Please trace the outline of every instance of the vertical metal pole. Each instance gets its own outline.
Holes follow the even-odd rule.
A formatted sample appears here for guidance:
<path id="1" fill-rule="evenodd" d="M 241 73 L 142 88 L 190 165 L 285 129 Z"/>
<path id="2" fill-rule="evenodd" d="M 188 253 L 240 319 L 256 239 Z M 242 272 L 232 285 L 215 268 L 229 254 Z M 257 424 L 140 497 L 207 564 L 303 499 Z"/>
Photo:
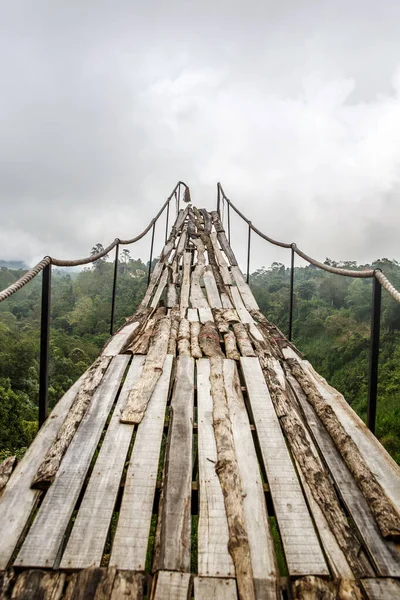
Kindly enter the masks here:
<path id="1" fill-rule="evenodd" d="M 39 384 L 39 429 L 43 424 L 47 418 L 48 408 L 48 382 L 49 360 L 49 346 L 50 324 L 51 287 L 51 263 L 44 268 L 42 276 L 41 320 L 40 349 Z"/>
<path id="2" fill-rule="evenodd" d="M 292 341 L 293 316 L 293 309 L 294 287 L 294 249 L 292 246 L 291 251 L 291 261 L 290 282 L 290 286 L 289 309 L 289 330 L 288 337 L 289 341 Z"/>
<path id="3" fill-rule="evenodd" d="M 116 294 L 117 278 L 118 266 L 118 262 L 119 244 L 117 244 L 116 247 L 115 251 L 114 272 L 113 280 L 112 303 L 111 311 L 110 326 L 110 335 L 112 336 L 114 332 L 113 330 L 114 328 L 115 303 Z"/>
<path id="4" fill-rule="evenodd" d="M 220 218 L 221 218 L 220 203 L 221 199 L 220 188 L 219 184 L 217 184 L 217 212 Z"/>
<path id="5" fill-rule="evenodd" d="M 148 272 L 148 280 L 147 284 L 148 286 L 150 282 L 151 272 L 151 266 L 153 254 L 154 237 L 155 233 L 155 221 L 152 228 L 151 248 L 150 251 L 150 256 Z"/>
<path id="6" fill-rule="evenodd" d="M 228 233 L 228 237 L 229 245 L 231 240 L 230 231 L 230 205 L 228 201 L 227 203 L 227 219 Z"/>
<path id="7" fill-rule="evenodd" d="M 178 191 L 178 212 L 179 214 L 180 206 L 180 195 L 181 187 L 179 184 Z"/>
<path id="8" fill-rule="evenodd" d="M 170 203 L 169 201 L 167 205 L 166 222 L 165 240 L 165 242 L 166 242 L 168 238 L 168 234 L 169 218 L 169 211 Z"/>
<path id="9" fill-rule="evenodd" d="M 378 367 L 379 347 L 380 329 L 381 307 L 381 284 L 374 276 L 373 281 L 372 312 L 371 317 L 371 333 L 370 354 L 369 371 L 368 394 L 367 424 L 372 433 L 375 433 L 377 399 L 378 377 Z"/>
<path id="10" fill-rule="evenodd" d="M 248 284 L 249 282 L 250 272 L 250 254 L 251 234 L 251 222 L 249 222 L 248 236 L 248 240 L 247 259 L 247 276 L 246 278 Z"/>

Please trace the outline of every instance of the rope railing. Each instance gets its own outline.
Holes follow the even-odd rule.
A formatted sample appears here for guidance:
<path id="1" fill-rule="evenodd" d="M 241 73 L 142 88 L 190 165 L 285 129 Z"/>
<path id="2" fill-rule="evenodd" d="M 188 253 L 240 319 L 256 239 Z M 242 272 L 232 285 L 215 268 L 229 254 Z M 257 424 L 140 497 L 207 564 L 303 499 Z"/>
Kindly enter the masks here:
<path id="1" fill-rule="evenodd" d="M 59 259 L 48 256 L 45 257 L 32 268 L 29 270 L 15 282 L 0 292 L 0 302 L 8 298 L 35 278 L 44 268 L 50 264 L 61 267 L 74 267 L 92 263 L 107 255 L 110 251 L 118 245 L 130 245 L 142 239 L 150 230 L 155 224 L 165 209 L 169 204 L 171 200 L 182 186 L 185 190 L 185 201 L 189 201 L 187 198 L 190 194 L 188 186 L 183 182 L 179 181 L 155 217 L 150 222 L 146 228 L 137 236 L 126 240 L 117 238 L 99 253 L 81 259 L 67 260 Z"/>
<path id="2" fill-rule="evenodd" d="M 95 262 L 106 255 L 115 247 L 115 252 L 110 325 L 110 334 L 113 335 L 118 265 L 118 254 L 120 245 L 130 245 L 142 239 L 152 229 L 150 256 L 148 272 L 148 282 L 150 278 L 152 262 L 155 228 L 157 222 L 165 209 L 167 210 L 166 219 L 166 232 L 168 231 L 169 207 L 173 197 L 176 201 L 176 210 L 179 215 L 181 192 L 183 188 L 183 198 L 184 202 L 190 202 L 190 190 L 184 182 L 179 181 L 156 215 L 139 235 L 130 239 L 123 239 L 117 238 L 105 248 L 96 254 L 81 259 L 67 260 L 58 259 L 50 256 L 46 256 L 32 268 L 25 273 L 15 282 L 0 292 L 0 302 L 9 298 L 26 285 L 42 272 L 41 320 L 40 335 L 39 387 L 39 427 L 47 419 L 48 405 L 49 346 L 50 332 L 51 279 L 51 266 L 68 267 L 79 266 Z"/>
<path id="3" fill-rule="evenodd" d="M 287 243 L 276 240 L 266 235 L 254 226 L 226 195 L 220 182 L 217 186 L 217 211 L 221 216 L 221 202 L 227 204 L 228 237 L 230 240 L 230 207 L 248 224 L 247 275 L 247 283 L 249 283 L 250 259 L 250 243 L 252 231 L 271 244 L 291 250 L 291 259 L 290 282 L 288 340 L 292 341 L 294 294 L 294 255 L 296 254 L 311 264 L 327 272 L 343 276 L 358 278 L 373 278 L 372 308 L 371 319 L 371 332 L 369 370 L 367 424 L 371 431 L 375 432 L 377 398 L 378 378 L 378 366 L 381 308 L 381 288 L 383 287 L 396 302 L 400 303 L 400 293 L 380 269 L 353 270 L 336 267 L 320 262 L 299 249 L 295 243 Z"/>

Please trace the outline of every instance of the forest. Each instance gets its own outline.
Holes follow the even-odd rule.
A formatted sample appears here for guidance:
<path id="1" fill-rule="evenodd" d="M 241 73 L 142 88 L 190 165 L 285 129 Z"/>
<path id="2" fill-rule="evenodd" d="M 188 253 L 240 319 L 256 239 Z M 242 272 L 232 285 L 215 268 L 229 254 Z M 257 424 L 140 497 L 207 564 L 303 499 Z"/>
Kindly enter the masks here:
<path id="1" fill-rule="evenodd" d="M 368 365 L 372 287 L 372 280 L 343 277 L 322 271 L 310 265 L 295 268 L 293 341 L 302 353 L 329 382 L 342 393 L 357 413 L 365 420 L 367 405 Z M 92 266 L 77 272 L 53 268 L 52 291 L 49 383 L 49 403 L 51 407 L 94 360 L 109 336 L 113 272 L 113 264 L 102 258 Z M 37 422 L 41 278 L 39 277 L 0 305 L 0 461 L 11 454 L 22 455 L 36 434 Z M 395 460 L 400 464 L 400 306 L 383 291 L 377 422 L 376 434 Z M 281 263 L 273 263 L 269 268 L 263 267 L 250 275 L 250 284 L 261 309 L 268 318 L 287 335 L 290 280 L 290 270 Z M 144 294 L 147 284 L 147 266 L 139 259 L 132 259 L 128 250 L 123 250 L 118 266 L 115 327 L 119 327 L 136 309 Z M 336 263 L 328 259 L 325 263 L 346 268 L 381 268 L 396 287 L 400 288 L 400 263 L 381 258 L 370 265 L 358 265 L 354 262 Z M 22 275 L 24 271 L 3 266 L 0 270 L 0 289 L 4 289 Z M 91 251 L 98 251 L 99 245 Z"/>

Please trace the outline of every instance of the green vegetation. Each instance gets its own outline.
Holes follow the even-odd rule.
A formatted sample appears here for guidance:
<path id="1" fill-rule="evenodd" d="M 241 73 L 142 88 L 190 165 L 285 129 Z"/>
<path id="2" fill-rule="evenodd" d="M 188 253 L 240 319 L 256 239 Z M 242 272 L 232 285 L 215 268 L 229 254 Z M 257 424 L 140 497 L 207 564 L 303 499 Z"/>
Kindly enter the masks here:
<path id="1" fill-rule="evenodd" d="M 329 274 L 310 266 L 295 269 L 294 342 L 320 373 L 343 394 L 360 416 L 365 419 L 367 400 L 367 379 L 372 285 L 371 280 L 347 278 Z M 113 264 L 103 259 L 79 273 L 53 269 L 52 289 L 51 349 L 49 398 L 51 407 L 93 361 L 108 338 L 113 272 Z M 39 277 L 0 305 L 0 460 L 15 452 L 22 454 L 33 438 L 37 429 L 38 377 L 41 281 Z M 377 435 L 394 458 L 400 463 L 400 307 L 383 291 Z M 262 311 L 287 334 L 290 270 L 275 262 L 269 269 L 262 268 L 251 275 L 251 285 Z M 147 266 L 139 260 L 130 259 L 129 251 L 123 251 L 119 266 L 116 311 L 116 328 L 134 312 L 144 294 L 147 283 Z M 383 259 L 372 264 L 381 267 L 396 287 L 400 287 L 400 265 L 396 262 Z M 23 271 L 0 268 L 0 290 L 19 278 Z M 339 266 L 356 269 L 356 263 L 346 263 Z"/>

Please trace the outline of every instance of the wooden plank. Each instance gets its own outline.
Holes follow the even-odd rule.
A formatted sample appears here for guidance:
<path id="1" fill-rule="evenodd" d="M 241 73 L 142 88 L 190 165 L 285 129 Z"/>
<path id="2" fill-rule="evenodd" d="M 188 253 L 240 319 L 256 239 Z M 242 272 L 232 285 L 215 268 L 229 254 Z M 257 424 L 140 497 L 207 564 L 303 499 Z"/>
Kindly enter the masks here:
<path id="1" fill-rule="evenodd" d="M 82 383 L 75 400 L 69 412 L 58 433 L 55 441 L 46 455 L 35 476 L 32 483 L 32 487 L 37 487 L 47 489 L 53 481 L 58 470 L 63 457 L 67 450 L 84 416 L 88 410 L 97 389 L 101 383 L 113 357 L 105 356 L 99 356 L 89 368 Z"/>
<path id="2" fill-rule="evenodd" d="M 198 322 L 199 320 L 198 312 L 197 309 L 193 308 L 189 308 L 187 317 L 190 322 Z"/>
<path id="3" fill-rule="evenodd" d="M 176 258 L 177 264 L 179 264 L 179 260 L 181 256 L 184 252 L 187 240 L 188 235 L 186 229 L 184 229 L 181 234 L 176 250 L 175 256 Z"/>
<path id="4" fill-rule="evenodd" d="M 258 305 L 250 288 L 250 287 L 245 280 L 243 274 L 238 266 L 232 266 L 231 271 L 235 280 L 236 284 L 239 289 L 241 295 L 246 308 L 248 311 L 255 310 L 259 310 Z"/>
<path id="5" fill-rule="evenodd" d="M 232 560 L 228 550 L 228 527 L 223 494 L 215 468 L 217 461 L 217 451 L 214 434 L 212 410 L 213 406 L 210 384 L 210 364 L 208 359 L 199 359 L 197 363 L 198 443 L 200 498 L 198 533 L 198 574 L 203 576 L 224 577 L 233 577 L 235 572 Z"/>
<path id="6" fill-rule="evenodd" d="M 271 598 L 277 598 L 276 581 L 278 574 L 276 570 L 273 542 L 269 529 L 268 518 L 259 466 L 252 435 L 248 416 L 243 397 L 239 378 L 235 362 L 231 360 L 224 360 L 223 373 L 228 405 L 235 445 L 237 459 L 242 487 L 246 526 L 249 542 L 254 579 L 259 581 L 259 586 L 264 588 L 266 597 Z"/>
<path id="7" fill-rule="evenodd" d="M 344 553 L 341 549 L 321 509 L 315 499 L 307 482 L 300 466 L 295 459 L 297 470 L 310 511 L 312 513 L 318 534 L 325 552 L 326 557 L 334 578 L 354 578 L 353 572 Z"/>
<path id="8" fill-rule="evenodd" d="M 140 423 L 145 413 L 149 401 L 159 379 L 161 374 L 165 358 L 167 354 L 171 327 L 171 321 L 170 317 L 165 316 L 160 318 L 157 323 L 154 336 L 152 339 L 149 350 L 146 357 L 142 373 L 140 377 L 133 387 L 129 394 L 124 407 L 120 415 L 121 422 L 126 423 Z"/>
<path id="9" fill-rule="evenodd" d="M 218 264 L 223 281 L 225 285 L 232 285 L 233 283 L 231 275 L 229 271 L 228 264 L 223 256 L 218 243 L 216 231 L 210 234 L 210 238 Z"/>
<path id="10" fill-rule="evenodd" d="M 114 358 L 94 396 L 90 407 L 82 421 L 72 441 L 54 481 L 47 493 L 15 562 L 19 566 L 50 567 L 54 566 L 61 543 L 73 511 L 107 418 L 117 393 L 129 359 L 129 355 L 119 355 Z"/>
<path id="11" fill-rule="evenodd" d="M 45 455 L 51 446 L 76 396 L 84 376 L 83 374 L 59 401 L 39 431 L 34 440 L 12 474 L 5 489 L 0 497 L 1 542 L 0 547 L 0 570 L 5 569 L 18 542 L 23 533 L 25 528 L 41 494 L 39 490 L 31 489 L 31 482 Z"/>
<path id="12" fill-rule="evenodd" d="M 332 408 L 348 434 L 352 437 L 364 459 L 389 498 L 397 509 L 400 510 L 400 468 L 390 456 L 377 439 L 368 429 L 365 424 L 349 405 L 341 394 L 327 383 L 312 367 L 308 361 L 300 360 L 297 354 L 289 347 L 284 347 L 283 351 L 285 358 L 292 358 L 297 360 L 300 365 L 311 378 L 320 394 Z"/>
<path id="13" fill-rule="evenodd" d="M 325 575 L 329 574 L 319 542 L 290 456 L 280 426 L 261 368 L 258 358 L 246 357 L 240 357 L 241 364 L 252 410 L 264 464 L 271 493 L 290 575 Z"/>
<path id="14" fill-rule="evenodd" d="M 128 468 L 120 512 L 110 558 L 110 566 L 115 566 L 121 569 L 144 570 L 157 477 L 160 449 L 164 424 L 165 412 L 168 397 L 173 358 L 172 354 L 167 356 L 164 362 L 163 371 L 148 406 L 145 416 L 138 428 L 131 458 Z"/>
<path id="15" fill-rule="evenodd" d="M 16 456 L 8 456 L 0 465 L 0 495 L 1 495 L 9 480 L 13 471 L 16 466 L 18 461 Z"/>
<path id="16" fill-rule="evenodd" d="M 214 321 L 213 315 L 211 309 L 209 308 L 199 308 L 198 310 L 201 323 L 203 324 L 207 322 L 208 321 Z"/>
<path id="17" fill-rule="evenodd" d="M 183 269 L 182 282 L 180 292 L 180 306 L 181 310 L 187 308 L 189 305 L 190 281 L 191 271 L 191 264 L 192 256 L 191 252 L 185 252 L 183 260 Z"/>
<path id="18" fill-rule="evenodd" d="M 192 357 L 185 356 L 178 359 L 174 390 L 171 405 L 172 418 L 170 424 L 168 446 L 166 460 L 162 512 L 159 516 L 160 522 L 160 545 L 157 560 L 159 570 L 176 570 L 184 572 L 190 572 L 191 496 L 192 462 L 192 438 L 194 387 L 194 361 Z"/>
<path id="19" fill-rule="evenodd" d="M 191 585 L 191 577 L 189 573 L 180 573 L 176 572 L 160 571 L 157 576 L 156 585 L 151 596 L 151 600 L 188 600 Z"/>
<path id="20" fill-rule="evenodd" d="M 240 319 L 241 319 L 242 323 L 253 323 L 254 321 L 252 317 L 245 307 L 238 288 L 233 285 L 230 289 L 234 305 L 238 314 Z"/>
<path id="21" fill-rule="evenodd" d="M 373 515 L 363 495 L 342 458 L 333 441 L 321 423 L 312 407 L 308 402 L 301 388 L 293 376 L 288 376 L 289 381 L 303 410 L 308 425 L 335 482 L 340 495 L 360 534 L 376 567 L 379 574 L 385 576 L 400 577 L 400 555 L 394 543 L 385 541 L 382 537 Z"/>
<path id="22" fill-rule="evenodd" d="M 55 573 L 38 570 L 29 570 L 21 573 L 18 577 L 14 586 L 11 598 L 21 600 L 59 600 L 61 599 L 66 577 L 65 574 Z M 4 596 L 4 600 L 8 597 L 9 596 Z"/>
<path id="23" fill-rule="evenodd" d="M 230 579 L 206 577 L 194 577 L 194 600 L 237 600 L 236 583 L 234 579 Z"/>
<path id="24" fill-rule="evenodd" d="M 161 296 L 167 283 L 168 279 L 168 268 L 169 267 L 165 266 L 159 282 L 157 290 L 155 294 L 151 303 L 151 308 L 156 309 L 161 298 Z"/>
<path id="25" fill-rule="evenodd" d="M 211 266 L 209 264 L 205 269 L 203 276 L 207 294 L 208 302 L 211 308 L 222 309 L 222 305 L 218 289 Z"/>
<path id="26" fill-rule="evenodd" d="M 115 356 L 119 354 L 129 343 L 135 333 L 136 330 L 139 326 L 139 322 L 134 322 L 127 325 L 113 336 L 107 345 L 104 349 L 102 353 L 105 356 Z"/>
<path id="27" fill-rule="evenodd" d="M 143 600 L 144 594 L 144 582 L 145 578 L 144 574 L 130 571 L 118 571 L 115 578 L 111 595 L 110 600 Z"/>
<path id="28" fill-rule="evenodd" d="M 115 569 L 109 568 L 92 568 L 83 570 L 73 574 L 70 578 L 63 600 L 109 600 L 113 588 L 116 575 Z"/>
<path id="29" fill-rule="evenodd" d="M 400 582 L 393 579 L 374 579 L 362 579 L 361 584 L 368 597 L 369 600 L 396 600 L 400 599 Z"/>
<path id="30" fill-rule="evenodd" d="M 73 529 L 59 567 L 69 569 L 77 569 L 100 566 L 107 536 L 129 447 L 134 429 L 133 425 L 120 423 L 120 413 L 126 401 L 127 396 L 140 376 L 145 358 L 144 356 L 134 356 L 118 400 L 86 491 L 76 518 Z"/>

